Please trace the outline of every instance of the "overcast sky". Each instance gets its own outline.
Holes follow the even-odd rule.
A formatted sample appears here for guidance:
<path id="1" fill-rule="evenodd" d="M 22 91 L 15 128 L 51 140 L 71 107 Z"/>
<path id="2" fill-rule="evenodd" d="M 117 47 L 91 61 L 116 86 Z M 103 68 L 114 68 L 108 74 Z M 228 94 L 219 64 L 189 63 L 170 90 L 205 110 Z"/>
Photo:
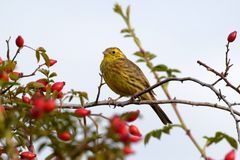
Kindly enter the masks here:
<path id="1" fill-rule="evenodd" d="M 126 26 L 122 20 L 112 9 L 116 1 L 125 8 L 129 4 L 132 10 L 131 16 L 132 24 L 145 49 L 158 55 L 153 64 L 165 64 L 173 68 L 179 68 L 182 72 L 178 77 L 191 76 L 207 82 L 213 82 L 216 77 L 198 65 L 196 61 L 201 60 L 221 71 L 224 67 L 224 58 L 226 38 L 229 33 L 235 30 L 240 31 L 240 0 L 175 0 L 165 1 L 161 0 L 133 1 L 110 0 L 106 1 L 93 0 L 89 1 L 77 0 L 38 0 L 0 0 L 0 56 L 4 58 L 6 49 L 5 40 L 12 36 L 11 49 L 15 49 L 14 39 L 20 34 L 24 37 L 26 44 L 35 48 L 42 46 L 46 49 L 50 57 L 58 60 L 58 64 L 50 69 L 58 73 L 57 81 L 67 81 L 65 91 L 71 89 L 86 90 L 89 94 L 90 100 L 94 100 L 99 82 L 99 65 L 102 59 L 102 52 L 106 47 L 118 46 L 133 62 L 137 59 L 131 54 L 138 50 L 132 40 L 124 38 L 119 31 Z M 159 159 L 170 160 L 182 159 L 186 160 L 201 159 L 199 153 L 184 132 L 179 129 L 174 129 L 170 136 L 163 136 L 161 141 L 153 140 L 145 147 L 143 143 L 133 146 L 137 153 L 127 159 L 131 160 Z M 227 112 L 201 107 L 194 107 L 179 105 L 179 109 L 186 123 L 200 144 L 204 145 L 203 135 L 211 136 L 217 131 L 223 131 L 232 136 L 237 137 L 233 118 Z M 217 98 L 211 91 L 190 83 L 174 83 L 169 87 L 172 97 L 191 100 L 217 102 Z M 112 113 L 141 108 L 142 118 L 135 123 L 140 129 L 145 134 L 154 129 L 163 127 L 157 117 L 149 107 L 132 106 L 113 109 L 107 106 L 103 109 L 92 108 L 92 112 L 102 112 L 107 115 L 112 115 Z M 240 37 L 231 46 L 230 56 L 234 65 L 231 71 L 230 78 L 234 84 L 239 84 L 240 60 Z M 36 65 L 36 61 L 33 52 L 25 49 L 18 59 L 18 70 L 29 74 Z M 227 143 L 222 142 L 207 149 L 207 154 L 216 159 L 222 159 L 231 148 Z M 161 105 L 173 122 L 179 123 L 170 105 Z M 101 100 L 110 97 L 118 97 L 106 85 L 102 90 Z M 235 101 L 239 100 L 239 95 L 233 94 L 231 90 L 223 89 L 225 95 L 231 100 Z M 144 64 L 139 64 L 151 83 L 155 83 L 153 76 Z M 166 99 L 161 89 L 155 89 L 158 99 Z M 43 159 L 43 153 L 39 159 Z"/>

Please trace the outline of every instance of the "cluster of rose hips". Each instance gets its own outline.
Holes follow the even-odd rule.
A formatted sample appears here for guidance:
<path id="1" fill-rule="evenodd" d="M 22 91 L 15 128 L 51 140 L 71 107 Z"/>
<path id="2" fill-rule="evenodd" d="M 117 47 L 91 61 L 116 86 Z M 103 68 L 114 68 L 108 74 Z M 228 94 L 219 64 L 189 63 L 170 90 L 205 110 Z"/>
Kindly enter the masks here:
<path id="1" fill-rule="evenodd" d="M 111 118 L 110 121 L 110 126 L 108 129 L 108 134 L 107 134 L 109 138 L 114 139 L 112 140 L 116 142 L 120 142 L 124 145 L 123 146 L 122 150 L 125 155 L 129 155 L 134 153 L 134 152 L 131 147 L 131 144 L 134 143 L 138 142 L 141 140 L 141 136 L 142 136 L 137 126 L 130 124 L 132 125 L 127 124 L 130 122 L 132 122 L 136 120 L 139 116 L 139 110 L 135 111 L 133 111 L 125 113 L 124 114 L 120 116 L 116 115 Z"/>
<path id="2" fill-rule="evenodd" d="M 48 113 L 54 111 L 56 107 L 56 98 L 60 99 L 64 96 L 62 90 L 65 84 L 65 82 L 56 82 L 53 84 L 51 86 L 47 79 L 40 79 L 35 82 L 36 83 L 37 83 L 43 87 L 39 87 L 39 91 L 37 89 L 33 95 L 28 95 L 24 93 L 22 97 L 22 102 L 30 106 L 31 106 L 30 112 L 31 116 L 33 119 L 37 119 L 41 117 L 46 113 Z M 1 82 L 3 89 L 4 87 L 4 83 L 8 84 L 8 82 L 12 83 L 17 81 L 24 76 L 23 73 L 15 71 L 16 66 L 17 62 L 9 58 L 9 56 L 7 60 L 3 60 L 0 56 L 0 84 Z M 24 47 L 24 39 L 20 36 L 18 36 L 15 41 L 17 48 L 18 46 L 18 51 Z M 23 152 L 19 155 L 23 158 L 28 159 L 33 159 L 37 155 L 33 153 L 28 151 L 27 152 Z M 66 141 L 71 139 L 71 134 L 67 132 L 64 132 L 57 135 L 62 140 Z M 58 95 L 56 97 L 46 98 L 47 97 L 45 94 L 48 89 L 50 93 Z M 50 63 L 48 67 L 53 66 L 57 61 L 53 59 L 49 59 Z M 2 104 L 0 104 L 0 113 L 4 113 L 5 111 L 5 106 Z"/>

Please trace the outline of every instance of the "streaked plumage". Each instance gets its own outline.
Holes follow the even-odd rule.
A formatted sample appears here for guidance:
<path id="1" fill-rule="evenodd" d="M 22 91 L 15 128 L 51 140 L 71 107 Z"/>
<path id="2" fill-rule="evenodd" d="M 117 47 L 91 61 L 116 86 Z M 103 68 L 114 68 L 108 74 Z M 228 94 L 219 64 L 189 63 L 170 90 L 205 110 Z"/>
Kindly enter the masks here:
<path id="1" fill-rule="evenodd" d="M 120 49 L 114 47 L 112 48 L 107 48 L 104 52 L 104 58 L 101 64 L 100 68 L 104 79 L 106 83 L 113 91 L 121 96 L 131 96 L 141 91 L 150 86 L 148 81 L 139 67 L 134 63 L 126 58 L 126 56 L 122 53 Z M 164 112 L 159 106 L 158 104 L 152 104 L 151 106 L 161 120 L 164 124 L 171 123 L 171 122 L 167 116 Z M 155 100 L 154 94 L 152 90 L 151 92 L 141 95 L 141 99 L 146 100 Z"/>

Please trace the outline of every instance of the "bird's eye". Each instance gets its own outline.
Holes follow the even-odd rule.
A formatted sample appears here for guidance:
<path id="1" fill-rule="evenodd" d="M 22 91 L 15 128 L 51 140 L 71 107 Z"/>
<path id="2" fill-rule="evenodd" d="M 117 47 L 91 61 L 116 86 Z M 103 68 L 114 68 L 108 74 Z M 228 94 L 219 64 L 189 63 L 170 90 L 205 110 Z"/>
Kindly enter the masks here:
<path id="1" fill-rule="evenodd" d="M 112 51 L 113 54 L 115 54 L 115 51 Z"/>

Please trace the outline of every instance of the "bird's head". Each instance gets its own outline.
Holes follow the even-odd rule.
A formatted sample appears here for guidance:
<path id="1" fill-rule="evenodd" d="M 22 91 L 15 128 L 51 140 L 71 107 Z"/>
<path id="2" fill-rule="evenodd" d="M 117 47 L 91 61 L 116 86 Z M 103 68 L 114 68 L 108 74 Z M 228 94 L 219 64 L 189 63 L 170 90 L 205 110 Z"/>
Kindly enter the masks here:
<path id="1" fill-rule="evenodd" d="M 120 58 L 126 58 L 126 57 L 119 48 L 115 47 L 110 47 L 112 48 L 108 48 L 103 52 L 104 56 L 104 59 L 107 60 L 112 60 Z"/>

